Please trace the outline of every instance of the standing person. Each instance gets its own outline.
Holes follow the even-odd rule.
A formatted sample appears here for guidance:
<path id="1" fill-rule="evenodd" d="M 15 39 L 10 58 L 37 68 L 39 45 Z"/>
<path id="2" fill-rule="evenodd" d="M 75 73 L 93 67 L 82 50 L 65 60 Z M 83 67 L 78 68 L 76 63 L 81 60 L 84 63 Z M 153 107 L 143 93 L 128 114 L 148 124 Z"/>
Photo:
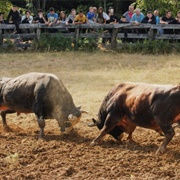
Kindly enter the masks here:
<path id="1" fill-rule="evenodd" d="M 102 24 L 108 24 L 110 19 L 111 18 L 107 15 L 108 14 L 104 12 L 102 7 L 99 7 L 98 10 L 97 19 L 97 23 Z"/>
<path id="2" fill-rule="evenodd" d="M 2 12 L 0 12 L 0 24 L 5 24 L 6 22 L 4 19 L 4 13 Z"/>
<path id="3" fill-rule="evenodd" d="M 25 13 L 26 14 L 21 17 L 21 21 L 24 25 L 24 23 L 29 23 L 30 25 L 33 21 L 33 17 L 31 16 L 31 12 L 28 10 L 26 10 Z"/>
<path id="4" fill-rule="evenodd" d="M 160 24 L 161 20 L 159 16 L 159 11 L 158 10 L 154 10 L 154 15 L 156 19 L 156 24 Z M 164 33 L 163 29 L 159 28 L 157 28 L 157 34 L 160 35 Z"/>
<path id="5" fill-rule="evenodd" d="M 173 24 L 173 23 L 175 20 L 176 19 L 172 17 L 172 15 L 171 11 L 167 11 L 165 16 L 163 17 L 162 18 L 160 23 L 163 24 Z M 175 32 L 171 29 L 164 29 L 164 34 L 172 34 Z"/>
<path id="6" fill-rule="evenodd" d="M 91 7 L 93 6 L 89 7 L 89 11 L 86 16 L 88 20 L 88 21 L 90 24 L 94 24 L 95 22 L 95 15 L 93 7 Z"/>
<path id="7" fill-rule="evenodd" d="M 48 20 L 46 24 L 49 26 L 53 26 L 51 25 L 56 24 L 58 18 L 58 14 L 54 12 L 56 11 L 55 10 L 52 6 L 49 10 L 49 12 L 47 16 Z"/>
<path id="8" fill-rule="evenodd" d="M 66 24 L 66 17 L 67 19 L 65 12 L 66 11 L 62 11 L 61 10 L 60 15 L 58 19 L 57 24 Z"/>
<path id="9" fill-rule="evenodd" d="M 20 34 L 20 32 L 19 25 L 21 20 L 20 17 L 20 12 L 19 14 L 18 9 L 16 5 L 13 5 L 13 6 L 8 15 L 7 19 L 7 23 L 11 24 L 15 24 L 15 27 L 17 28 L 15 28 L 13 33 L 16 34 L 14 33 Z"/>
<path id="10" fill-rule="evenodd" d="M 46 25 L 50 26 L 54 26 L 52 25 L 56 24 L 58 18 L 58 14 L 54 12 L 56 11 L 55 10 L 52 6 L 49 10 L 49 13 L 47 14 L 48 22 L 47 20 Z M 59 30 L 55 29 L 51 28 L 53 29 L 49 29 L 49 32 L 51 33 L 55 33 Z"/>
<path id="11" fill-rule="evenodd" d="M 177 13 L 177 17 L 175 19 L 174 24 L 176 24 L 180 25 L 180 11 L 178 12 Z M 176 29 L 175 32 L 175 34 L 180 34 L 180 29 Z M 180 42 L 180 40 L 177 41 Z"/>
<path id="12" fill-rule="evenodd" d="M 97 20 L 97 7 L 93 7 L 94 16 L 95 16 L 94 22 L 98 21 Z"/>
<path id="13" fill-rule="evenodd" d="M 156 24 L 156 18 L 153 14 L 152 11 L 148 11 L 147 14 L 141 22 L 142 23 Z"/>
<path id="14" fill-rule="evenodd" d="M 130 5 L 128 11 L 126 11 L 123 15 L 126 19 L 127 22 L 130 22 L 134 12 L 134 6 L 132 5 Z"/>
<path id="15" fill-rule="evenodd" d="M 132 17 L 130 22 L 135 25 L 140 25 L 140 24 L 144 17 L 144 16 L 143 12 L 142 14 L 139 8 L 137 8 L 136 7 L 135 12 Z"/>
<path id="16" fill-rule="evenodd" d="M 39 9 L 38 12 L 38 16 L 37 16 L 34 18 L 33 23 L 43 23 L 41 24 L 47 23 L 47 22 L 44 16 L 42 9 Z"/>
<path id="17" fill-rule="evenodd" d="M 76 16 L 76 11 L 77 10 L 73 9 L 71 10 L 71 14 L 69 14 L 66 20 L 66 24 L 68 25 L 69 23 L 73 23 L 74 20 Z"/>

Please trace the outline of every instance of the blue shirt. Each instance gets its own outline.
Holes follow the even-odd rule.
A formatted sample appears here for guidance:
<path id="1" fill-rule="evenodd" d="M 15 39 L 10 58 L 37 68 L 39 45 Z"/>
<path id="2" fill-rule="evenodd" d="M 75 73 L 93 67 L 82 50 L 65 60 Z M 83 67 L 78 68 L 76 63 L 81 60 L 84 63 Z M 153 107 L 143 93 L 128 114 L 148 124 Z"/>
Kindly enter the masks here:
<path id="1" fill-rule="evenodd" d="M 156 24 L 160 24 L 160 20 L 159 16 L 155 16 L 156 18 Z"/>
<path id="2" fill-rule="evenodd" d="M 141 14 L 137 16 L 137 14 L 135 12 L 132 17 L 131 22 L 133 21 L 137 21 L 137 22 L 141 23 L 141 22 L 144 18 L 144 14 L 143 13 L 139 13 Z"/>
<path id="3" fill-rule="evenodd" d="M 48 17 L 49 20 L 50 18 L 50 22 L 54 22 L 55 18 L 57 20 L 58 19 L 58 15 L 59 14 L 55 13 L 54 14 L 48 13 L 47 17 Z"/>
<path id="4" fill-rule="evenodd" d="M 86 18 L 87 16 L 88 20 L 93 20 L 94 17 L 95 19 L 95 15 L 92 11 L 92 13 L 88 12 Z"/>

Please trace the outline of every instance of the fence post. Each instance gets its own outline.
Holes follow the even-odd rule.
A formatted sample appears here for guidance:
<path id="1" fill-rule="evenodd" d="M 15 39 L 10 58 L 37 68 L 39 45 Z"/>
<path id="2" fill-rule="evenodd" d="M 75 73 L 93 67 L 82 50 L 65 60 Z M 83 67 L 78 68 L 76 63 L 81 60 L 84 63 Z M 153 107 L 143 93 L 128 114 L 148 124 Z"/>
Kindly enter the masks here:
<path id="1" fill-rule="evenodd" d="M 79 27 L 76 27 L 75 30 L 75 49 L 78 49 L 78 45 L 79 37 Z"/>
<path id="2" fill-rule="evenodd" d="M 40 37 L 41 33 L 40 24 L 38 24 L 38 27 L 36 31 L 36 39 L 38 43 L 40 41 Z"/>
<path id="3" fill-rule="evenodd" d="M 112 33 L 111 42 L 111 46 L 112 50 L 114 48 L 116 48 L 117 44 L 117 34 L 119 29 L 118 28 L 114 28 Z"/>
<path id="4" fill-rule="evenodd" d="M 0 30 L 0 45 L 4 44 L 3 43 L 2 30 L 1 28 Z"/>
<path id="5" fill-rule="evenodd" d="M 150 40 L 154 40 L 155 38 L 154 31 L 151 27 L 148 32 L 148 39 Z"/>

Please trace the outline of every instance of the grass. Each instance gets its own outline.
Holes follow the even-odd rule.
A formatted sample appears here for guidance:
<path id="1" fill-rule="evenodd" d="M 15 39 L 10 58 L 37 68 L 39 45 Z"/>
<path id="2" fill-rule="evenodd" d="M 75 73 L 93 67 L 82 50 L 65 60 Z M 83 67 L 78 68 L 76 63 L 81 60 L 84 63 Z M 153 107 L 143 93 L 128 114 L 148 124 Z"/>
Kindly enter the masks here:
<path id="1" fill-rule="evenodd" d="M 24 73 L 33 72 L 47 72 L 56 74 L 63 82 L 72 95 L 77 105 L 82 105 L 87 110 L 93 113 L 97 112 L 97 108 L 96 105 L 99 106 L 103 98 L 112 87 L 117 83 L 126 81 L 151 83 L 166 84 L 179 84 L 180 56 L 178 55 L 158 55 L 124 54 L 119 54 L 112 52 L 91 53 L 77 52 L 63 52 L 59 53 L 40 53 L 0 54 L 0 67 L 1 65 L 0 77 L 14 77 Z"/>

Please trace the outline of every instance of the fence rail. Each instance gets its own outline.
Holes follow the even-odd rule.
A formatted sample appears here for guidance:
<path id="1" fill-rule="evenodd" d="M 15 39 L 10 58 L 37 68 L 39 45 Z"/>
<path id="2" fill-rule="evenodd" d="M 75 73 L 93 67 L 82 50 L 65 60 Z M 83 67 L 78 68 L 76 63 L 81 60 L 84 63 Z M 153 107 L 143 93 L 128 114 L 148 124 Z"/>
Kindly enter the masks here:
<path id="1" fill-rule="evenodd" d="M 40 37 L 42 29 L 48 31 L 48 29 L 58 29 L 58 31 L 67 32 L 63 34 L 66 36 L 72 37 L 77 40 L 79 37 L 94 38 L 110 38 L 111 40 L 111 47 L 115 47 L 117 43 L 117 38 L 122 39 L 120 38 L 127 39 L 151 39 L 149 40 L 158 39 L 163 39 L 180 40 L 180 25 L 170 24 L 166 25 L 164 24 L 156 25 L 146 24 L 142 24 L 138 26 L 132 25 L 128 23 L 116 24 L 72 24 L 66 25 L 64 24 L 56 25 L 49 27 L 44 24 L 43 24 L 37 23 L 39 24 L 20 24 L 19 27 L 21 29 L 30 29 L 30 33 L 24 32 L 20 34 L 13 34 L 8 31 L 15 29 L 15 25 L 11 24 L 0 24 L 0 45 L 3 45 L 4 39 L 9 38 L 15 39 L 18 38 L 32 38 L 38 40 L 36 41 L 40 40 Z M 162 35 L 157 34 L 158 29 L 165 30 L 170 29 L 168 30 L 178 31 L 178 33 L 168 34 L 160 34 Z M 85 33 L 81 33 L 80 29 L 84 29 L 88 30 Z M 137 29 L 138 33 L 133 31 Z M 70 29 L 74 29 L 73 33 Z M 146 31 L 142 33 L 141 30 L 142 30 Z M 93 32 L 89 31 L 91 30 L 95 30 Z"/>

